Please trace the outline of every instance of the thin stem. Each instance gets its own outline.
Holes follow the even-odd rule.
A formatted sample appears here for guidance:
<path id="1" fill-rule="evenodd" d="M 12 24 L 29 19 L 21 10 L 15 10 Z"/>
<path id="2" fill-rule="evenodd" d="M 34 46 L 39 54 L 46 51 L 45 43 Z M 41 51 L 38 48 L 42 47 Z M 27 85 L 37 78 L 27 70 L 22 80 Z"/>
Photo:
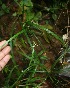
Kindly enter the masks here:
<path id="1" fill-rule="evenodd" d="M 17 37 L 25 31 L 23 30 L 19 32 L 12 37 L 8 40 L 1 46 L 0 45 L 0 49 L 5 46 L 11 41 Z M 24 23 L 23 27 L 23 29 L 25 25 Z"/>

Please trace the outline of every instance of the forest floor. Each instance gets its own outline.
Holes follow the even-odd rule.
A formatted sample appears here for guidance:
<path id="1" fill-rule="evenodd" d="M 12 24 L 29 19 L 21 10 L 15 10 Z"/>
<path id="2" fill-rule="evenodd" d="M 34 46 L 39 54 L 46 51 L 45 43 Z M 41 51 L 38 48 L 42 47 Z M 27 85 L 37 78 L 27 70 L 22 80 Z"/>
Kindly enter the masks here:
<path id="1" fill-rule="evenodd" d="M 33 41 L 35 44 L 35 50 L 37 54 L 41 51 L 44 50 L 43 54 L 42 54 L 45 58 L 45 56 L 49 58 L 49 60 L 44 60 L 44 63 L 42 60 L 41 63 L 43 63 L 48 70 L 50 69 L 55 59 L 57 59 L 60 55 L 62 51 L 62 47 L 63 48 L 61 43 L 57 40 L 54 38 L 50 36 L 49 35 L 50 39 L 48 38 L 49 39 L 45 39 L 45 36 L 41 36 L 41 34 L 39 34 L 39 32 L 35 30 L 34 33 L 35 31 L 36 36 L 30 35 L 30 34 L 28 35 L 32 43 Z M 12 14 L 14 12 L 18 9 L 16 7 L 13 3 L 12 6 L 10 3 L 11 7 L 10 5 L 11 10 L 9 14 L 4 14 L 4 15 L 0 17 L 0 41 L 5 40 L 7 40 L 15 34 L 21 31 L 22 29 L 20 22 L 22 21 L 22 17 L 21 16 L 17 17 L 13 17 Z M 29 60 L 25 60 L 23 62 L 21 58 L 23 58 L 23 56 L 17 51 L 22 51 L 26 54 L 29 55 L 31 52 L 31 50 L 26 37 L 25 38 L 24 34 L 21 34 L 20 36 L 13 40 L 13 51 L 16 64 L 19 66 L 18 69 L 21 70 L 24 68 L 24 69 L 27 68 L 28 64 L 29 64 Z M 60 11 L 59 12 L 58 18 L 54 23 L 52 22 L 49 24 L 51 28 L 51 30 L 60 36 L 63 37 L 63 35 L 67 34 L 67 28 L 68 30 L 68 38 L 64 37 L 66 38 L 66 41 L 68 41 L 68 45 L 70 45 L 70 25 L 69 27 L 68 22 L 70 22 L 70 20 L 68 20 L 68 17 L 70 17 L 70 13 L 69 9 L 67 14 L 67 10 L 62 10 Z M 63 82 L 61 86 L 59 85 L 61 87 L 56 87 L 58 88 L 70 88 L 70 76 L 66 76 L 63 74 L 64 75 L 60 75 L 60 77 L 58 77 L 59 80 L 65 82 L 65 85 Z M 42 86 L 38 87 L 41 88 L 53 88 L 52 83 L 48 81 L 45 81 Z M 43 16 L 44 18 L 40 20 L 39 24 L 41 25 L 45 25 L 46 21 L 46 20 L 50 19 L 50 16 L 45 14 Z M 0 83 L 2 86 L 5 80 L 5 77 L 9 74 L 5 73 L 0 72 Z M 13 63 L 11 59 L 8 64 L 11 68 Z M 41 74 L 37 74 L 34 76 L 38 76 L 43 77 L 46 75 Z M 23 40 L 24 38 L 25 42 L 24 47 L 21 41 Z M 70 63 L 66 61 L 68 60 L 64 61 L 66 62 L 62 62 L 64 63 L 64 65 L 66 64 L 67 65 Z M 15 76 L 14 72 L 12 77 L 16 77 Z M 40 44 L 37 39 L 37 37 L 40 41 Z M 58 62 L 58 66 L 62 64 L 61 63 L 59 64 Z M 70 60 L 70 55 L 68 56 L 69 58 Z M 15 87 L 18 88 L 20 87 Z M 66 80 L 63 80 L 64 79 Z"/>

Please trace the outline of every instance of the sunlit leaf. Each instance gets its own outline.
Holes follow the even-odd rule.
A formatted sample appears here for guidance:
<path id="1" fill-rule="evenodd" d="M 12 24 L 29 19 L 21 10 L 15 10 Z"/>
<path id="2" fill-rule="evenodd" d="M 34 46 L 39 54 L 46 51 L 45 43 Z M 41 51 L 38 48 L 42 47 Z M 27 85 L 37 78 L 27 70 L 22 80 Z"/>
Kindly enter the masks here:
<path id="1" fill-rule="evenodd" d="M 16 11 L 14 14 L 13 12 L 13 16 L 17 16 L 17 15 Z"/>
<path id="2" fill-rule="evenodd" d="M 34 17 L 34 13 L 31 12 L 29 8 L 26 12 L 26 20 L 29 21 Z"/>

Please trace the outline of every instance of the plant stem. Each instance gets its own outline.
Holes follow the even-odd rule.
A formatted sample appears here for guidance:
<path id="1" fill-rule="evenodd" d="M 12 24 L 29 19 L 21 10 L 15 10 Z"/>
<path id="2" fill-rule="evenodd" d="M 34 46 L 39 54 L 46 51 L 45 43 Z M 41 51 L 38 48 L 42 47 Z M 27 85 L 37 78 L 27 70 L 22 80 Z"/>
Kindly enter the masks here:
<path id="1" fill-rule="evenodd" d="M 11 41 L 17 37 L 25 31 L 23 30 L 19 32 L 12 37 L 8 40 L 1 46 L 0 45 L 0 49 L 5 46 Z M 23 29 L 25 25 L 24 23 L 23 27 Z"/>

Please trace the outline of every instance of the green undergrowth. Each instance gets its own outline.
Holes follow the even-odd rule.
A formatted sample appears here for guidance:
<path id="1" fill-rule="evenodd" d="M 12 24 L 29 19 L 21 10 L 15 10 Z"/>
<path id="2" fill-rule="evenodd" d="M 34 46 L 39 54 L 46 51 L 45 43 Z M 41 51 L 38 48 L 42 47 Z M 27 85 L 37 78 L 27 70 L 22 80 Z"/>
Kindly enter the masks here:
<path id="1" fill-rule="evenodd" d="M 5 44 L 9 43 L 9 46 L 10 44 L 12 50 L 11 51 L 11 57 L 12 65 L 8 64 L 7 65 L 3 70 L 3 74 L 5 74 L 5 80 L 3 85 L 3 88 L 40 88 L 43 84 L 47 82 L 47 80 L 51 83 L 50 85 L 54 84 L 54 88 L 56 88 L 56 84 L 57 85 L 59 84 L 59 80 L 57 78 L 59 75 L 60 69 L 63 67 L 59 66 L 60 67 L 56 68 L 60 60 L 65 56 L 67 52 L 70 52 L 70 48 L 69 47 L 66 43 L 62 38 L 62 36 L 60 36 L 56 33 L 54 32 L 54 28 L 49 24 L 47 20 L 45 25 L 41 25 L 39 22 L 41 19 L 43 15 L 41 11 L 43 11 L 42 10 L 35 13 L 33 10 L 34 10 L 34 6 L 33 8 L 34 3 L 30 0 L 14 0 L 14 1 L 18 6 L 18 10 L 11 15 L 17 18 L 23 17 L 22 18 L 22 20 L 18 23 L 20 23 L 22 30 L 15 34 L 14 33 L 15 28 L 14 24 L 16 23 L 16 20 L 12 26 L 12 30 L 10 35 L 10 39 L 2 46 L 1 46 L 2 48 Z M 49 70 L 44 64 L 44 62 L 49 60 L 50 59 L 42 54 L 46 51 L 44 46 L 40 40 L 38 36 L 42 37 L 46 42 L 46 44 L 50 44 L 50 41 L 52 41 L 52 38 L 59 41 L 63 49 L 63 50 L 59 57 L 53 61 L 51 68 Z M 20 67 L 17 63 L 15 59 L 14 48 L 14 46 L 16 46 L 20 49 L 17 51 L 16 52 L 22 56 L 22 58 L 20 58 L 22 62 L 22 63 L 26 63 L 26 66 L 22 66 L 22 69 L 20 69 Z M 53 15 L 51 16 L 53 20 L 56 20 L 57 16 L 55 9 L 54 11 L 52 6 L 52 10 L 51 12 L 51 7 L 49 7 L 49 11 L 48 12 L 48 7 L 47 9 L 48 13 L 52 13 Z M 41 49 L 38 53 L 35 49 L 36 45 L 34 40 L 33 42 L 31 39 L 32 36 L 36 39 L 38 43 L 41 48 Z M 20 40 L 21 44 L 15 44 L 16 42 L 16 40 Z M 26 53 L 24 49 L 25 49 L 31 52 L 27 53 Z M 61 7 L 63 6 L 64 9 L 64 4 L 62 4 L 60 3 Z M 23 35 L 26 38 L 22 38 Z M 58 12 L 59 8 L 59 6 L 57 10 Z M 26 14 L 26 18 L 25 16 Z"/>

